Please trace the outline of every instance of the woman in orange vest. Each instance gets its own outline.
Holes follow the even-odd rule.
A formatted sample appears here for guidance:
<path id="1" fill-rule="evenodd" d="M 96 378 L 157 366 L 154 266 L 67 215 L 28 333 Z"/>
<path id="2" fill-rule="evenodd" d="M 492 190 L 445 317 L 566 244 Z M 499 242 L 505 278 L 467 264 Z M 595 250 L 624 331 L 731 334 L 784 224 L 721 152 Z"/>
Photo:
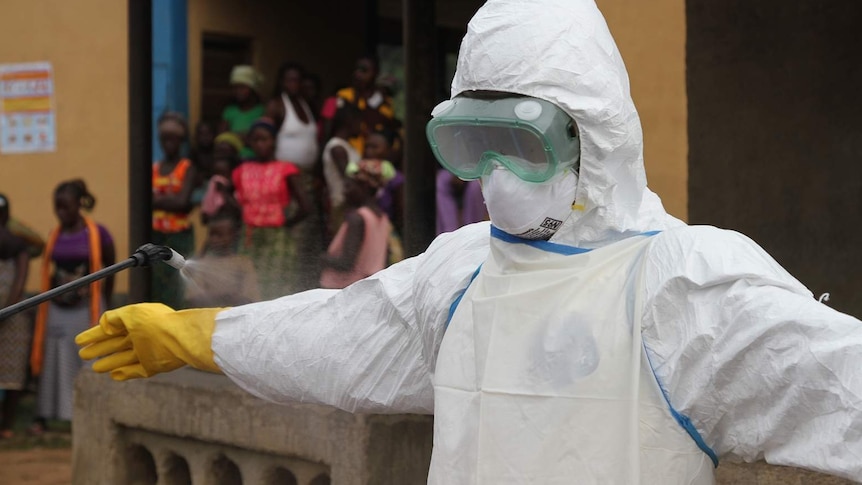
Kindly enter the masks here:
<path id="1" fill-rule="evenodd" d="M 196 178 L 196 169 L 188 158 L 181 158 L 181 149 L 188 136 L 187 123 L 180 113 L 167 112 L 158 119 L 158 135 L 164 158 L 153 164 L 152 172 L 153 210 L 152 226 L 153 230 L 152 243 L 169 246 L 185 257 L 190 257 L 194 252 L 194 237 L 190 216 L 193 205 L 191 198 Z M 166 265 L 155 265 L 152 269 L 152 299 L 177 309 L 182 307 L 184 289 L 179 273 L 174 269 Z"/>
<path id="2" fill-rule="evenodd" d="M 108 306 L 113 290 L 113 278 L 108 278 L 75 291 L 67 292 L 40 306 L 38 310 L 31 354 L 31 372 L 39 378 L 37 405 L 37 417 L 30 431 L 37 434 L 45 431 L 46 419 L 72 420 L 72 392 L 74 379 L 83 364 L 77 353 L 74 335 L 97 323 L 100 315 Z M 106 228 L 81 213 L 81 209 L 89 211 L 95 206 L 95 199 L 89 192 L 82 179 L 62 182 L 54 191 L 54 210 L 60 225 L 51 232 L 43 257 L 41 272 L 41 290 L 46 291 L 96 271 L 115 262 L 115 250 L 112 237 Z"/>

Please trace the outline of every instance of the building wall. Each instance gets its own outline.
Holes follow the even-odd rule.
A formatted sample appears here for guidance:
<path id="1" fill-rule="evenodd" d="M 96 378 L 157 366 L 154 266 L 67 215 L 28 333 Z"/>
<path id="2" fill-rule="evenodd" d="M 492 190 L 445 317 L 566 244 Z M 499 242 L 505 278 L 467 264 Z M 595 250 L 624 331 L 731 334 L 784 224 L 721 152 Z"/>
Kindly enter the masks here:
<path id="1" fill-rule="evenodd" d="M 0 18 L 0 63 L 43 61 L 53 62 L 57 116 L 57 151 L 49 154 L 2 155 L 0 189 L 11 197 L 14 212 L 45 236 L 55 223 L 51 205 L 51 191 L 58 182 L 73 177 L 83 177 L 99 201 L 93 216 L 113 231 L 119 256 L 127 253 L 127 82 L 126 2 L 107 0 L 82 0 L 77 2 L 5 0 Z M 251 5 L 235 0 L 188 0 L 189 97 L 191 122 L 198 120 L 200 107 L 202 36 L 205 31 L 254 37 L 254 63 L 268 77 L 264 92 L 269 94 L 277 67 L 285 58 L 300 61 L 323 78 L 326 90 L 348 81 L 354 60 L 363 50 L 365 4 L 361 2 L 348 3 L 325 0 L 317 2 L 258 1 Z M 686 218 L 686 122 L 684 78 L 684 14 L 682 0 L 663 0 L 644 5 L 634 0 L 598 0 L 629 68 L 633 96 L 642 116 L 645 135 L 645 158 L 651 187 L 662 197 L 669 212 Z M 38 264 L 33 264 L 27 288 L 32 292 L 37 288 Z M 117 291 L 127 290 L 125 274 L 119 275 Z M 345 15 L 330 15 L 336 9 Z"/>
<path id="2" fill-rule="evenodd" d="M 92 216 L 111 231 L 115 239 L 118 257 L 124 257 L 128 251 L 127 222 L 128 131 L 127 2 L 114 0 L 77 0 L 73 2 L 62 0 L 4 0 L 0 9 L 0 63 L 50 61 L 53 66 L 57 131 L 56 152 L 0 156 L 0 190 L 10 197 L 13 215 L 27 223 L 45 237 L 57 223 L 53 214 L 52 191 L 59 182 L 73 178 L 83 178 L 98 201 Z M 39 264 L 35 260 L 31 265 L 27 291 L 37 291 Z M 118 277 L 116 291 L 127 291 L 127 277 L 122 274 Z"/>
<path id="3" fill-rule="evenodd" d="M 321 0 L 313 2 L 288 2 L 277 0 L 260 0 L 253 2 L 234 0 L 188 0 L 188 27 L 189 113 L 192 124 L 199 119 L 201 110 L 202 42 L 204 32 L 252 37 L 254 64 L 265 76 L 264 99 L 268 98 L 273 88 L 278 67 L 283 61 L 292 60 L 302 64 L 311 72 L 318 74 L 324 83 L 324 94 L 338 85 L 349 82 L 356 57 L 364 51 L 365 2 L 339 2 L 335 0 Z"/>
<path id="4" fill-rule="evenodd" d="M 641 0 L 596 0 L 617 43 L 629 73 L 632 97 L 640 115 L 644 134 L 644 157 L 649 187 L 660 196 L 667 211 L 673 215 L 684 220 L 688 219 L 688 154 L 686 72 L 686 24 L 684 0 L 658 0 L 646 2 Z"/>

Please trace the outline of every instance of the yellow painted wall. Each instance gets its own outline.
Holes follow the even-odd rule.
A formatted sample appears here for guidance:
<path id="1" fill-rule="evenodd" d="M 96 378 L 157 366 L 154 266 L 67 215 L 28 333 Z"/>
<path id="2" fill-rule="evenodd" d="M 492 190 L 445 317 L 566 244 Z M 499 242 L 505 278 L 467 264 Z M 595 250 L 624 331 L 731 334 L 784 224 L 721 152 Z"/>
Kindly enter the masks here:
<path id="1" fill-rule="evenodd" d="M 57 223 L 53 213 L 52 192 L 59 182 L 73 178 L 83 178 L 98 202 L 92 216 L 110 230 L 115 239 L 118 257 L 126 256 L 128 243 L 127 216 L 128 137 L 127 2 L 118 0 L 4 0 L 0 6 L 0 64 L 41 61 L 50 61 L 53 67 L 57 130 L 56 151 L 52 153 L 10 155 L 0 154 L 0 190 L 10 198 L 13 216 L 26 222 L 45 237 Z M 33 262 L 27 291 L 38 289 L 38 263 Z M 119 275 L 116 292 L 127 292 L 127 275 Z"/>
<path id="2" fill-rule="evenodd" d="M 666 209 L 674 216 L 687 219 L 688 174 L 687 103 L 685 77 L 685 53 L 686 31 L 684 0 L 597 0 L 598 4 L 618 45 L 629 73 L 632 96 L 640 115 L 644 133 L 644 155 L 649 187 L 661 197 Z"/>

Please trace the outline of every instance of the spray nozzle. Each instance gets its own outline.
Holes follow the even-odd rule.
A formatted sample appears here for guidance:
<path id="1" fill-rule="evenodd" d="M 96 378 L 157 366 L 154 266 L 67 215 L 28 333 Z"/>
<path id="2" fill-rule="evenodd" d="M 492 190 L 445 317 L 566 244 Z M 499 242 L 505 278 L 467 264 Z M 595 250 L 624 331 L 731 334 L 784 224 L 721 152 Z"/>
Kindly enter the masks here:
<path id="1" fill-rule="evenodd" d="M 180 271 L 187 264 L 184 257 L 169 247 L 148 243 L 140 247 L 127 259 L 42 293 L 4 308 L 0 309 L 0 321 L 22 311 L 49 300 L 61 294 L 110 276 L 122 270 L 135 266 L 148 266 L 162 261 Z"/>
<path id="2" fill-rule="evenodd" d="M 136 266 L 151 266 L 153 263 L 162 261 L 176 269 L 182 269 L 186 262 L 184 257 L 169 247 L 161 245 L 156 245 L 151 243 L 147 243 L 139 247 L 131 257 L 136 261 Z"/>

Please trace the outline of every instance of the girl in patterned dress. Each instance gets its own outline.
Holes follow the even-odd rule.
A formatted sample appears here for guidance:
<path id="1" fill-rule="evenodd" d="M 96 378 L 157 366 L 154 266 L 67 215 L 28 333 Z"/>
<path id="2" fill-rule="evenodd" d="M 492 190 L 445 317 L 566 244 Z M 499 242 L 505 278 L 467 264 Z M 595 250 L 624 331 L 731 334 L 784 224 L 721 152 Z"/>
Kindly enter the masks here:
<path id="1" fill-rule="evenodd" d="M 245 226 L 241 237 L 240 252 L 249 256 L 254 263 L 263 299 L 270 299 L 296 292 L 298 275 L 294 274 L 296 253 L 295 244 L 288 230 L 308 215 L 310 207 L 299 184 L 299 169 L 291 163 L 274 160 L 276 128 L 270 119 L 261 119 L 252 126 L 249 132 L 251 146 L 255 153 L 254 159 L 246 161 L 233 171 L 232 176 L 236 198 L 242 207 L 242 218 Z"/>

